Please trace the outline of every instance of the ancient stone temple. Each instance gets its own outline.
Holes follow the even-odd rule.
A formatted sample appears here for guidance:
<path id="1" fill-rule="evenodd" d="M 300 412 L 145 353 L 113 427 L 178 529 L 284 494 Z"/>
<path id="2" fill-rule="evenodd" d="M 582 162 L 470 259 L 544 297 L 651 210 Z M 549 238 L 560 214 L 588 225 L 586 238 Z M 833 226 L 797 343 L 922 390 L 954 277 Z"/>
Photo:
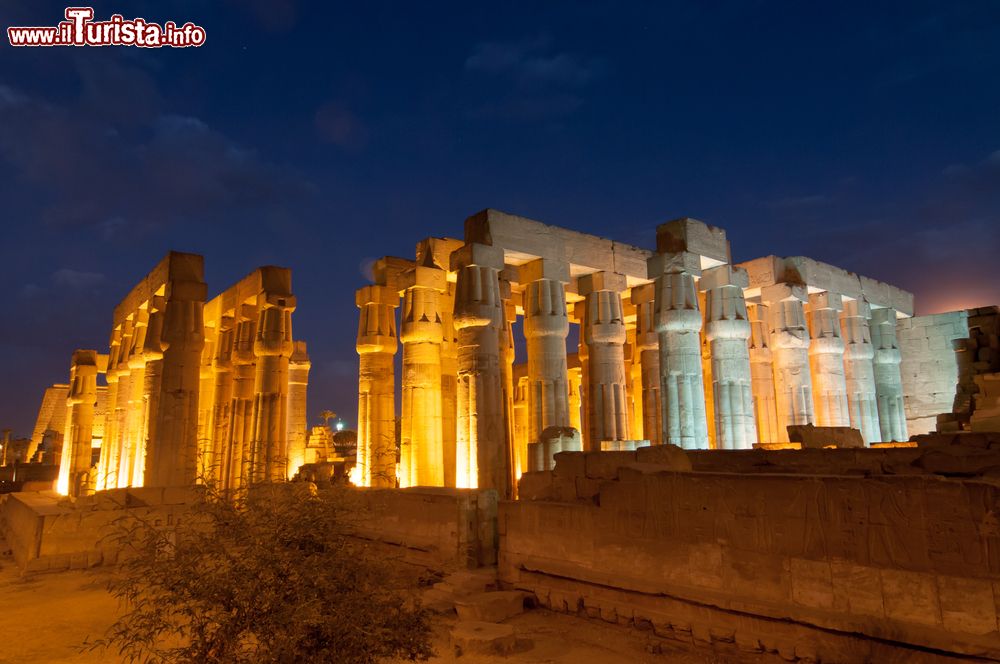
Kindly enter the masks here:
<path id="1" fill-rule="evenodd" d="M 306 403 L 309 363 L 304 342 L 292 340 L 291 315 L 295 308 L 290 269 L 270 266 L 259 268 L 208 302 L 202 256 L 171 251 L 119 304 L 114 311 L 109 353 L 78 349 L 72 358 L 69 386 L 61 390 L 63 414 L 59 491 L 76 496 L 97 490 L 146 486 L 181 486 L 210 481 L 222 490 L 238 489 L 256 481 L 289 479 L 304 461 L 307 432 Z M 90 465 L 96 430 L 101 431 L 99 461 Z M 106 409 L 97 408 L 101 391 L 106 392 Z M 107 386 L 97 384 L 104 376 Z"/>
<path id="2" fill-rule="evenodd" d="M 896 287 L 807 258 L 768 256 L 734 265 L 724 230 L 687 217 L 659 225 L 653 251 L 491 210 L 467 218 L 464 239 L 432 238 L 418 242 L 414 260 L 387 256 L 375 264 L 375 283 L 359 289 L 359 461 L 363 485 L 395 486 L 394 385 L 399 379 L 402 389 L 398 484 L 492 488 L 509 497 L 522 472 L 547 469 L 556 451 L 635 449 L 636 445 L 671 443 L 690 449 L 746 450 L 756 444 L 788 442 L 787 425 L 858 428 L 867 444 L 908 439 L 898 326 L 913 315 L 913 295 Z M 526 366 L 511 367 L 517 342 L 510 332 L 520 316 L 527 351 Z M 402 375 L 396 379 L 394 358 L 401 343 Z M 567 348 L 567 339 L 578 339 L 577 347 Z"/>

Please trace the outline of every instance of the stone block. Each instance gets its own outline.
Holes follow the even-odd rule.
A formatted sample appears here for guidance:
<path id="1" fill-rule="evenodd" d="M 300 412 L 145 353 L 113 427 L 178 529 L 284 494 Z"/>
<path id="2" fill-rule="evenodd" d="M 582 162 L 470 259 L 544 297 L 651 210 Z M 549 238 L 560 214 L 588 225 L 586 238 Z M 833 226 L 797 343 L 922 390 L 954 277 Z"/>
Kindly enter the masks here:
<path id="1" fill-rule="evenodd" d="M 577 291 L 581 296 L 585 296 L 591 293 L 599 291 L 612 291 L 621 293 L 627 290 L 627 283 L 625 275 L 606 271 L 602 271 L 584 275 L 577 278 Z"/>
<path id="2" fill-rule="evenodd" d="M 516 646 L 516 638 L 513 627 L 509 625 L 475 621 L 462 621 L 455 624 L 451 631 L 451 643 L 456 656 L 473 655 L 507 655 L 513 652 Z"/>
<path id="3" fill-rule="evenodd" d="M 711 268 L 703 271 L 698 284 L 700 290 L 705 291 L 724 286 L 736 286 L 745 289 L 749 287 L 749 277 L 748 273 L 745 269 L 726 264 Z"/>
<path id="4" fill-rule="evenodd" d="M 554 475 L 568 478 L 580 476 L 586 476 L 586 453 L 582 452 L 560 452 L 555 455 L 555 462 Z"/>
<path id="5" fill-rule="evenodd" d="M 528 596 L 525 592 L 513 590 L 476 593 L 456 600 L 455 607 L 460 621 L 478 621 L 492 623 L 497 623 L 524 612 L 525 602 Z"/>
<path id="6" fill-rule="evenodd" d="M 687 453 L 681 447 L 671 444 L 664 444 L 636 449 L 636 462 L 656 465 L 673 471 L 686 472 L 692 472 L 692 465 Z"/>
<path id="7" fill-rule="evenodd" d="M 861 448 L 865 447 L 863 439 L 859 430 L 848 427 L 817 427 L 811 424 L 804 425 L 789 425 L 787 429 L 790 442 L 800 442 L 803 448 L 811 448 L 815 449 L 833 446 L 840 448 Z"/>
<path id="8" fill-rule="evenodd" d="M 414 287 L 427 288 L 444 292 L 447 288 L 447 272 L 435 267 L 429 267 L 417 265 L 399 275 L 397 284 L 401 295 L 406 289 Z"/>
<path id="9" fill-rule="evenodd" d="M 369 285 L 361 288 L 356 291 L 356 306 L 360 307 L 366 304 L 387 304 L 396 307 L 399 305 L 399 296 L 398 291 L 385 286 L 373 285 Z"/>
<path id="10" fill-rule="evenodd" d="M 997 621 L 996 603 L 993 593 L 993 586 L 990 580 L 945 576 L 938 576 L 937 581 L 943 626 L 945 630 L 960 633 L 983 635 L 996 633 L 998 628 Z"/>
<path id="11" fill-rule="evenodd" d="M 618 469 L 622 466 L 636 461 L 636 452 L 585 452 L 585 477 L 592 479 L 616 479 L 618 475 Z"/>
<path id="12" fill-rule="evenodd" d="M 518 281 L 522 284 L 530 283 L 538 280 L 545 279 L 557 281 L 564 283 L 569 283 L 570 279 L 570 274 L 569 263 L 562 261 L 557 261 L 552 259 L 540 258 L 524 264 L 517 268 Z"/>
<path id="13" fill-rule="evenodd" d="M 504 269 L 504 251 L 503 247 L 476 243 L 469 243 L 456 250 L 451 255 L 451 270 L 456 271 L 466 266 L 475 265 L 493 268 L 499 270 Z"/>
<path id="14" fill-rule="evenodd" d="M 807 289 L 804 285 L 789 283 L 777 283 L 761 288 L 761 299 L 765 304 L 787 300 L 796 299 L 805 303 L 808 299 Z"/>
<path id="15" fill-rule="evenodd" d="M 415 255 L 417 264 L 428 266 L 435 266 L 444 270 L 450 270 L 450 258 L 452 253 L 464 245 L 464 241 L 454 238 L 427 238 L 417 243 Z"/>
<path id="16" fill-rule="evenodd" d="M 668 253 L 687 252 L 706 257 L 709 264 L 727 263 L 730 259 L 729 244 L 724 230 L 692 218 L 685 217 L 668 221 L 656 227 L 657 253 Z"/>
<path id="17" fill-rule="evenodd" d="M 553 471 L 523 472 L 518 482 L 518 500 L 547 500 L 552 497 Z"/>
<path id="18" fill-rule="evenodd" d="M 895 620 L 939 627 L 941 622 L 936 579 L 933 575 L 893 569 L 881 569 L 880 573 L 882 584 L 886 617 Z"/>
<path id="19" fill-rule="evenodd" d="M 654 254 L 646 261 L 647 277 L 652 280 L 664 274 L 679 273 L 686 273 L 696 276 L 700 276 L 702 272 L 700 255 L 686 252 L 672 253 Z"/>

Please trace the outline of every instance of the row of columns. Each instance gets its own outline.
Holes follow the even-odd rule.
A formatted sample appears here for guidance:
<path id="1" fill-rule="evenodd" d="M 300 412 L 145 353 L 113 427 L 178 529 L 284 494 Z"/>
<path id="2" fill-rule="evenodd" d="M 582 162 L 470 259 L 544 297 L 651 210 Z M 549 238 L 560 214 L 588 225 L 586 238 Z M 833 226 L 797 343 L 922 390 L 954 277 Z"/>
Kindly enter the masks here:
<path id="1" fill-rule="evenodd" d="M 393 356 L 396 351 L 393 310 L 402 296 L 401 341 L 403 347 L 400 484 L 498 488 L 509 496 L 514 476 L 526 469 L 527 443 L 538 442 L 549 427 L 580 429 L 587 449 L 601 449 L 602 443 L 640 438 L 692 448 L 747 449 L 755 443 L 787 441 L 787 425 L 856 426 L 868 441 L 904 438 L 897 347 L 885 324 L 868 321 L 894 321 L 895 311 L 878 310 L 873 314 L 864 299 L 846 299 L 832 292 L 809 293 L 804 285 L 780 283 L 762 288 L 758 302 L 746 303 L 747 272 L 726 263 L 703 269 L 699 254 L 663 251 L 648 259 L 649 282 L 628 288 L 624 275 L 599 271 L 576 278 L 575 318 L 580 321 L 579 369 L 569 369 L 566 347 L 570 318 L 566 286 L 571 282 L 568 263 L 539 258 L 505 272 L 503 249 L 471 242 L 452 252 L 447 268 L 426 259 L 402 272 L 393 289 L 387 282 L 358 290 L 357 303 L 360 310 L 359 452 L 363 483 L 374 486 L 394 485 Z M 515 384 L 511 376 L 512 347 L 508 274 L 520 284 L 527 349 L 527 368 Z M 626 313 L 634 310 L 636 325 L 626 326 Z M 456 383 L 453 407 L 448 382 L 453 375 Z"/>

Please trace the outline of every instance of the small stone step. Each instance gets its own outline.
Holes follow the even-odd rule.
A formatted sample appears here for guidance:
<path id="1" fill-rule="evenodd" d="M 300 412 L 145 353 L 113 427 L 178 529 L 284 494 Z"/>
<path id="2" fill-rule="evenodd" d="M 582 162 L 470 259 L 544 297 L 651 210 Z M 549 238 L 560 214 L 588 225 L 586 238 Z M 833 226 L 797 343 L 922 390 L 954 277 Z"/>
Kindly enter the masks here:
<path id="1" fill-rule="evenodd" d="M 451 630 L 451 643 L 456 656 L 472 654 L 495 655 L 507 655 L 513 652 L 516 646 L 516 638 L 513 627 L 509 625 L 475 621 L 459 621 Z"/>
<path id="2" fill-rule="evenodd" d="M 485 591 L 495 589 L 497 584 L 497 571 L 495 567 L 489 567 L 472 570 L 465 570 L 450 574 L 441 582 L 434 584 L 434 588 L 453 593 L 457 597 Z"/>
<path id="3" fill-rule="evenodd" d="M 520 591 L 494 591 L 473 594 L 465 597 L 456 599 L 454 603 L 459 619 L 465 621 L 500 622 L 516 615 L 523 613 L 527 594 Z"/>

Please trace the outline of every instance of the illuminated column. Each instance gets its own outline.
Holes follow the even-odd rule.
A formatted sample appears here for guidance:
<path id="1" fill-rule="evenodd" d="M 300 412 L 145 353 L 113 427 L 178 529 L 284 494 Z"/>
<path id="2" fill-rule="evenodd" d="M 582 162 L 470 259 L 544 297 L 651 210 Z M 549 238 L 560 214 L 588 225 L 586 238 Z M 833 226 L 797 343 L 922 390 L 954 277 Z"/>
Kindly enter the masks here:
<path id="1" fill-rule="evenodd" d="M 782 440 L 778 424 L 775 395 L 774 375 L 771 350 L 769 344 L 769 315 L 768 306 L 761 304 L 747 305 L 751 328 L 751 336 L 749 342 L 749 353 L 751 373 L 751 381 L 758 440 L 763 443 L 772 443 Z"/>
<path id="2" fill-rule="evenodd" d="M 566 339 L 569 329 L 565 290 L 565 285 L 569 280 L 569 264 L 544 259 L 537 259 L 519 268 L 520 279 L 524 287 L 524 332 L 527 342 L 528 388 L 528 443 L 539 442 L 542 431 L 551 426 L 565 427 L 570 425 L 568 397 L 568 371 L 566 351 Z"/>
<path id="3" fill-rule="evenodd" d="M 577 355 L 580 366 L 579 372 L 580 376 L 579 390 L 580 402 L 580 409 L 581 437 L 584 450 L 594 449 L 592 445 L 600 449 L 600 441 L 591 444 L 590 414 L 589 371 L 589 353 L 584 332 L 585 326 L 583 322 L 586 318 L 586 301 L 581 301 L 574 304 L 574 312 L 576 320 L 580 321 L 578 333 L 578 351 Z"/>
<path id="4" fill-rule="evenodd" d="M 644 439 L 643 432 L 642 382 L 641 367 L 638 351 L 636 347 L 636 328 L 626 323 L 626 341 L 624 354 L 627 380 L 626 404 L 629 415 L 628 426 L 632 438 L 639 440 Z"/>
<path id="5" fill-rule="evenodd" d="M 457 462 L 457 485 L 461 487 L 496 489 L 501 500 L 510 497 L 512 492 L 503 409 L 502 376 L 500 367 L 499 330 L 503 320 L 502 304 L 498 275 L 505 262 L 502 248 L 478 244 L 468 244 L 452 254 L 450 267 L 458 272 L 454 319 L 458 334 L 459 356 L 458 381 L 458 416 L 459 428 Z"/>
<path id="6" fill-rule="evenodd" d="M 437 268 L 418 265 L 400 275 L 401 285 L 404 289 L 401 325 L 401 338 L 403 345 L 402 368 L 402 404 L 400 486 L 444 486 L 443 437 L 441 385 L 441 351 L 443 328 L 440 302 L 442 293 L 446 288 L 446 272 Z"/>
<path id="7" fill-rule="evenodd" d="M 716 440 L 718 450 L 750 449 L 758 441 L 753 407 L 752 380 L 748 342 L 751 332 L 743 291 L 748 284 L 748 276 L 745 270 L 723 265 L 704 271 L 699 284 L 706 294 L 706 335 L 709 341 L 711 354 Z"/>
<path id="8" fill-rule="evenodd" d="M 70 375 L 67 403 L 68 410 L 57 485 L 59 493 L 75 497 L 92 493 L 94 489 L 94 479 L 91 470 L 94 410 L 97 398 L 97 352 L 92 350 L 78 350 L 73 353 Z"/>
<path id="9" fill-rule="evenodd" d="M 840 321 L 845 344 L 844 363 L 851 426 L 860 430 L 866 444 L 881 441 L 876 393 L 876 386 L 873 361 L 875 353 L 872 343 L 868 320 L 871 314 L 868 302 L 862 298 L 844 301 L 844 306 Z"/>
<path id="10" fill-rule="evenodd" d="M 708 449 L 719 449 L 716 437 L 716 417 L 714 388 L 712 372 L 712 356 L 710 342 L 706 334 L 706 294 L 700 290 L 698 294 L 699 304 L 699 310 L 702 314 L 702 327 L 700 332 L 702 372 L 706 421 L 709 441 Z"/>
<path id="11" fill-rule="evenodd" d="M 294 296 L 283 294 L 264 293 L 259 295 L 260 309 L 254 344 L 254 354 L 256 358 L 253 410 L 253 436 L 251 444 L 253 459 L 252 482 L 269 482 L 282 481 L 287 478 L 288 454 L 287 442 L 288 422 L 288 367 L 293 348 L 291 317 L 296 303 Z"/>
<path id="12" fill-rule="evenodd" d="M 881 433 L 881 441 L 887 442 L 894 441 L 899 442 L 908 440 L 907 426 L 903 398 L 903 392 L 900 368 L 901 356 L 896 334 L 897 312 L 893 309 L 884 308 L 872 310 L 871 321 L 871 336 L 874 349 L 874 369 L 879 422 Z"/>
<path id="13" fill-rule="evenodd" d="M 654 318 L 659 339 L 660 367 L 660 390 L 663 442 L 678 445 L 686 449 L 708 449 L 709 441 L 704 388 L 700 331 L 702 324 L 695 279 L 700 273 L 700 257 L 687 252 L 656 254 L 647 261 L 648 276 L 655 279 Z"/>
<path id="14" fill-rule="evenodd" d="M 233 399 L 233 365 L 234 319 L 230 316 L 223 316 L 220 321 L 214 356 L 211 364 L 214 376 L 214 386 L 210 435 L 212 439 L 213 455 L 212 478 L 219 490 L 234 488 L 232 473 L 232 459 L 228 444 L 231 421 L 231 411 Z"/>
<path id="15" fill-rule="evenodd" d="M 143 417 L 145 374 L 145 359 L 143 353 L 149 317 L 148 308 L 138 310 L 134 315 L 130 349 L 127 363 L 129 371 L 129 392 L 125 417 L 125 426 L 127 433 L 125 439 L 125 450 L 121 456 L 118 477 L 122 480 L 119 486 L 140 486 L 142 475 L 140 470 L 145 443 L 145 431 Z"/>
<path id="16" fill-rule="evenodd" d="M 205 300 L 205 284 L 197 282 L 172 282 L 167 285 L 168 293 L 164 310 L 160 346 L 163 354 L 161 377 L 160 402 L 151 425 L 151 434 L 146 452 L 144 482 L 148 486 L 182 486 L 195 484 L 197 476 L 197 435 L 200 358 L 204 343 L 203 308 Z"/>
<path id="17" fill-rule="evenodd" d="M 828 291 L 809 295 L 808 318 L 811 338 L 809 347 L 810 369 L 812 375 L 816 422 L 817 426 L 850 427 L 850 422 L 844 364 L 844 342 L 841 336 L 839 313 L 843 308 L 842 295 Z"/>
<path id="18" fill-rule="evenodd" d="M 116 409 L 119 377 L 121 373 L 118 368 L 118 361 L 121 351 L 121 327 L 112 330 L 106 375 L 108 386 L 105 417 L 104 434 L 97 471 L 96 486 L 97 491 L 114 488 L 117 480 L 118 449 L 116 444 L 117 438 L 117 418 Z"/>
<path id="19" fill-rule="evenodd" d="M 624 275 L 608 272 L 598 272 L 580 277 L 578 282 L 579 294 L 584 297 L 583 338 L 587 348 L 587 399 L 586 403 L 589 434 L 586 444 L 588 450 L 599 451 L 603 441 L 629 440 L 630 436 L 626 398 L 627 378 L 624 360 L 624 346 L 626 335 L 621 296 L 626 287 Z"/>
<path id="20" fill-rule="evenodd" d="M 769 335 L 773 362 L 779 442 L 788 442 L 787 426 L 814 423 L 814 416 L 809 354 L 810 342 L 803 305 L 807 298 L 805 286 L 779 283 L 762 288 L 761 297 L 770 310 Z"/>
<path id="21" fill-rule="evenodd" d="M 642 438 L 649 440 L 652 445 L 663 444 L 663 429 L 660 387 L 660 362 L 659 339 L 655 324 L 655 288 L 653 283 L 632 287 L 630 299 L 636 307 L 637 322 L 636 331 L 636 351 L 639 356 L 639 362 L 641 373 L 641 392 L 636 396 L 642 405 Z"/>
<path id="22" fill-rule="evenodd" d="M 254 340 L 256 335 L 257 313 L 255 306 L 241 305 L 238 312 L 232 356 L 233 372 L 232 400 L 230 410 L 230 426 L 226 442 L 227 476 L 226 488 L 233 491 L 248 488 L 252 465 L 251 442 L 253 435 L 253 406 L 255 371 Z"/>
<path id="23" fill-rule="evenodd" d="M 457 412 L 457 390 L 458 350 L 456 334 L 453 319 L 455 283 L 447 282 L 445 291 L 440 294 L 440 312 L 442 325 L 441 364 L 441 405 L 442 441 L 443 486 L 456 487 Z"/>
<path id="24" fill-rule="evenodd" d="M 114 405 L 114 438 L 111 442 L 112 448 L 108 458 L 107 475 L 107 489 L 125 487 L 130 484 L 130 478 L 121 474 L 122 465 L 127 462 L 127 458 L 130 453 L 130 434 L 127 424 L 128 404 L 131 394 L 131 375 L 128 363 L 133 346 L 132 342 L 133 322 L 130 318 L 122 323 L 118 356 L 114 371 L 117 378 L 117 386 Z M 113 407 L 109 402 L 108 409 Z"/>
<path id="25" fill-rule="evenodd" d="M 397 351 L 395 308 L 399 306 L 399 294 L 384 286 L 374 285 L 360 288 L 356 294 L 356 303 L 360 310 L 357 346 L 359 356 L 358 441 L 358 463 L 361 468 L 360 474 L 362 486 L 391 488 L 396 486 L 395 394 L 394 357 Z"/>
<path id="26" fill-rule="evenodd" d="M 569 426 L 582 433 L 583 429 L 581 418 L 582 412 L 582 396 L 581 392 L 582 376 L 582 367 L 578 366 L 568 370 L 568 390 Z"/>
<path id="27" fill-rule="evenodd" d="M 518 377 L 514 391 L 513 407 L 514 419 L 514 441 L 515 477 L 528 470 L 528 461 L 527 457 L 528 443 L 528 377 L 526 375 Z"/>
<path id="28" fill-rule="evenodd" d="M 519 453 L 514 430 L 515 426 L 514 405 L 513 365 L 516 355 L 513 333 L 513 324 L 517 318 L 516 305 L 512 300 L 512 289 L 509 281 L 501 279 L 499 283 L 502 302 L 503 318 L 499 332 L 501 383 L 503 395 L 503 415 L 505 439 L 504 447 L 507 458 L 506 467 L 510 475 L 509 479 L 512 490 L 516 495 L 517 481 L 520 477 Z"/>
<path id="29" fill-rule="evenodd" d="M 142 412 L 139 442 L 137 446 L 135 463 L 133 467 L 132 486 L 143 486 L 145 482 L 146 459 L 151 438 L 155 433 L 156 414 L 159 408 L 162 383 L 162 369 L 163 363 L 162 336 L 165 304 L 163 296 L 154 296 L 150 301 L 148 322 L 141 350 L 144 364 L 142 392 Z"/>
<path id="30" fill-rule="evenodd" d="M 308 432 L 307 399 L 308 378 L 311 365 L 305 341 L 294 341 L 292 354 L 289 359 L 288 370 L 288 423 L 287 441 L 288 452 L 287 476 L 290 480 L 305 462 L 307 438 Z"/>

